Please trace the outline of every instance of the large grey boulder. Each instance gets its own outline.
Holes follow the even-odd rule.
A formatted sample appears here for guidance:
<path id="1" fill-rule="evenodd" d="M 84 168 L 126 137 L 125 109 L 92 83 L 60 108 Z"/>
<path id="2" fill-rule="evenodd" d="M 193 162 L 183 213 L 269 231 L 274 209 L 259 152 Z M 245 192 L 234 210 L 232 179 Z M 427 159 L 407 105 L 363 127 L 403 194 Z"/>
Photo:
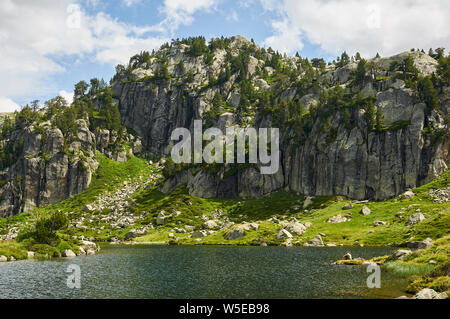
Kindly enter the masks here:
<path id="1" fill-rule="evenodd" d="M 207 236 L 207 234 L 205 230 L 197 230 L 192 233 L 192 238 L 202 238 Z"/>
<path id="2" fill-rule="evenodd" d="M 345 222 L 349 220 L 348 218 L 340 214 L 339 214 L 335 216 L 334 216 L 330 218 L 329 218 L 327 222 L 330 223 L 340 223 Z"/>
<path id="3" fill-rule="evenodd" d="M 394 251 L 393 258 L 396 259 L 402 260 L 404 259 L 412 253 L 412 251 L 408 249 L 400 249 L 395 252 Z"/>
<path id="4" fill-rule="evenodd" d="M 286 231 L 287 231 L 293 235 L 297 235 L 298 236 L 303 234 L 306 230 L 306 226 L 299 222 L 291 222 L 285 227 Z"/>
<path id="5" fill-rule="evenodd" d="M 204 222 L 202 226 L 205 229 L 214 229 L 218 228 L 218 225 L 216 221 L 212 220 L 207 220 L 209 221 Z"/>
<path id="6" fill-rule="evenodd" d="M 277 240 L 280 240 L 286 238 L 292 238 L 292 234 L 285 229 L 283 229 L 279 231 L 276 237 Z"/>
<path id="7" fill-rule="evenodd" d="M 62 257 L 76 257 L 76 255 L 72 250 L 68 249 L 66 251 L 65 249 L 62 253 Z"/>
<path id="8" fill-rule="evenodd" d="M 230 240 L 240 239 L 241 238 L 245 236 L 245 228 L 241 226 L 243 225 L 238 225 L 233 228 L 225 235 L 225 239 Z"/>
<path id="9" fill-rule="evenodd" d="M 371 214 L 371 210 L 366 206 L 363 206 L 363 207 L 360 212 L 360 214 L 365 215 L 369 215 Z"/>
<path id="10" fill-rule="evenodd" d="M 425 221 L 425 216 L 421 213 L 415 213 L 411 215 L 410 215 L 406 224 L 408 226 L 414 225 L 423 221 L 424 219 Z"/>
<path id="11" fill-rule="evenodd" d="M 0 262 L 7 262 L 7 260 L 8 260 L 6 256 L 2 255 L 0 257 Z"/>
<path id="12" fill-rule="evenodd" d="M 164 211 L 160 211 L 162 212 L 159 212 L 156 218 L 156 225 L 163 225 L 165 224 L 165 220 L 167 217 L 164 213 Z"/>
<path id="13" fill-rule="evenodd" d="M 433 245 L 433 241 L 431 238 L 427 238 L 420 242 L 419 241 L 409 242 L 406 245 L 407 247 L 411 249 L 425 249 L 430 247 Z"/>
<path id="14" fill-rule="evenodd" d="M 352 202 L 349 202 L 345 204 L 342 209 L 344 210 L 348 210 L 353 208 L 354 206 Z"/>
<path id="15" fill-rule="evenodd" d="M 312 199 L 314 198 L 310 196 L 308 196 L 305 200 L 303 204 L 303 209 L 304 209 L 312 205 L 313 203 Z"/>
<path id="16" fill-rule="evenodd" d="M 319 247 L 323 247 L 324 245 L 321 235 L 318 235 L 316 236 L 305 244 L 305 246 Z"/>
<path id="17" fill-rule="evenodd" d="M 405 192 L 401 195 L 401 199 L 407 199 L 411 198 L 415 196 L 415 193 L 410 190 L 409 190 Z"/>

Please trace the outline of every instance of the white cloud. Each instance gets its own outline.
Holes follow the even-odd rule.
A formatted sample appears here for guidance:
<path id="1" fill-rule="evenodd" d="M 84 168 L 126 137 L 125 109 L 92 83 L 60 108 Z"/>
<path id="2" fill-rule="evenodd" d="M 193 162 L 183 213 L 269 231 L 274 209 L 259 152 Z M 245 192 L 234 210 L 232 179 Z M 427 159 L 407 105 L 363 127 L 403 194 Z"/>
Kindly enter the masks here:
<path id="1" fill-rule="evenodd" d="M 20 106 L 9 98 L 3 97 L 0 96 L 0 113 L 6 113 L 13 112 L 20 109 Z"/>
<path id="2" fill-rule="evenodd" d="M 48 76 L 55 73 L 67 71 L 59 61 L 69 58 L 84 60 L 93 58 L 102 63 L 126 63 L 130 56 L 142 50 L 150 50 L 158 48 L 162 43 L 168 40 L 162 36 L 148 38 L 147 33 L 155 30 L 154 26 L 140 27 L 124 23 L 101 12 L 96 15 L 88 15 L 74 0 L 59 0 L 23 1 L 1 0 L 0 5 L 1 18 L 0 24 L 0 95 L 11 98 L 30 99 L 34 96 L 48 94 L 53 94 L 55 84 L 49 85 Z M 90 0 L 88 4 L 93 5 L 99 2 Z"/>
<path id="3" fill-rule="evenodd" d="M 235 10 L 231 10 L 231 11 L 227 16 L 226 14 L 226 19 L 229 21 L 233 21 L 237 22 L 238 20 L 238 15 L 236 11 Z"/>
<path id="4" fill-rule="evenodd" d="M 345 50 L 353 54 L 358 51 L 364 56 L 373 56 L 378 52 L 383 55 L 390 55 L 413 48 L 450 47 L 450 1 L 446 0 L 427 1 L 423 0 L 400 0 L 396 1 L 380 0 L 363 1 L 357 0 L 286 0 L 276 3 L 272 0 L 260 0 L 263 6 L 268 10 L 274 11 L 280 15 L 279 24 L 274 23 L 273 28 L 279 36 L 279 40 L 274 36 L 265 40 L 279 46 L 273 48 L 278 49 L 293 47 L 290 43 L 296 34 L 297 41 L 307 40 L 312 43 L 320 45 L 325 51 L 336 55 Z M 286 24 L 289 28 L 283 28 Z"/>
<path id="5" fill-rule="evenodd" d="M 286 18 L 285 20 L 272 22 L 272 26 L 274 30 L 276 30 L 277 34 L 273 36 L 266 38 L 263 43 L 264 45 L 280 51 L 284 53 L 295 51 L 300 51 L 304 46 L 300 38 L 301 34 L 300 30 L 298 28 L 294 28 Z"/>
<path id="6" fill-rule="evenodd" d="M 132 6 L 139 3 L 140 2 L 142 1 L 140 0 L 123 0 L 123 3 L 128 7 Z"/>
<path id="7" fill-rule="evenodd" d="M 58 95 L 62 97 L 69 103 L 67 104 L 71 104 L 73 100 L 74 93 L 72 92 L 68 92 L 64 90 L 60 90 L 58 94 L 60 94 Z"/>
<path id="8" fill-rule="evenodd" d="M 193 16 L 196 12 L 200 11 L 204 11 L 209 12 L 214 9 L 215 9 L 220 0 L 165 0 L 163 6 L 158 10 L 165 15 L 165 19 L 159 25 L 168 29 L 172 33 L 181 25 L 187 25 L 191 24 L 194 20 Z"/>

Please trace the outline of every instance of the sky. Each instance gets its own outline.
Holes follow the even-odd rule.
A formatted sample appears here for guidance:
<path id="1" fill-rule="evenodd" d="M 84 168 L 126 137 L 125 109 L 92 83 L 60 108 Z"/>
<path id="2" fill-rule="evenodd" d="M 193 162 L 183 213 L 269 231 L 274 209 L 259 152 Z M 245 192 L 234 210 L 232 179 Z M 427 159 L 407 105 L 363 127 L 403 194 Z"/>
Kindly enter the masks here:
<path id="1" fill-rule="evenodd" d="M 117 63 L 125 64 L 131 56 L 143 50 L 157 49 L 164 43 L 172 39 L 202 35 L 207 39 L 213 37 L 241 35 L 253 40 L 259 45 L 292 55 L 298 52 L 301 56 L 310 58 L 323 57 L 329 62 L 344 51 L 352 55 L 359 51 L 363 57 L 372 57 L 379 53 L 383 56 L 392 55 L 415 48 L 425 49 L 441 47 L 450 48 L 450 0 L 247 0 L 78 0 L 0 0 L 0 112 L 11 112 L 36 99 L 42 104 L 48 99 L 60 95 L 71 101 L 74 84 L 82 80 L 88 81 L 94 77 L 102 78 L 108 81 L 113 76 Z"/>

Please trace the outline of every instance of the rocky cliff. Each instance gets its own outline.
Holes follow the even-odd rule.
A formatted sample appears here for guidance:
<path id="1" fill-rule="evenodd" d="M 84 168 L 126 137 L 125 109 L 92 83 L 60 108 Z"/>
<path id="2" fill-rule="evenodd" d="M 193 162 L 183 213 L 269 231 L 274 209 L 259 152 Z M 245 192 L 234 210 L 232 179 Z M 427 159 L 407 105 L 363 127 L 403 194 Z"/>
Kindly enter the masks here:
<path id="1" fill-rule="evenodd" d="M 193 120 L 202 119 L 205 127 L 276 127 L 280 129 L 280 169 L 273 175 L 261 175 L 257 164 L 195 165 L 176 165 L 168 158 L 165 162 L 165 181 L 159 189 L 166 193 L 185 183 L 191 195 L 202 197 L 260 197 L 279 189 L 291 190 L 311 196 L 340 194 L 355 199 L 385 199 L 426 183 L 449 168 L 449 136 L 450 111 L 448 65 L 433 57 L 418 51 L 402 53 L 392 57 L 364 59 L 342 55 L 339 60 L 327 64 L 321 59 L 307 59 L 283 56 L 269 48 L 265 50 L 243 37 L 213 39 L 208 45 L 202 37 L 176 40 L 153 53 L 143 52 L 132 57 L 127 67 L 119 65 L 110 87 L 104 84 L 94 92 L 94 87 L 85 95 L 88 84 L 79 82 L 75 89 L 76 102 L 55 112 L 51 107 L 44 111 L 48 117 L 30 111 L 38 120 L 25 120 L 6 130 L 4 123 L 0 137 L 0 216 L 9 216 L 33 207 L 54 203 L 81 192 L 88 187 L 97 167 L 96 150 L 117 161 L 126 161 L 129 152 L 140 152 L 147 157 L 169 157 L 173 143 L 170 139 L 173 129 L 183 127 L 193 130 Z M 121 124 L 128 128 L 128 132 L 122 130 Z"/>
<path id="2" fill-rule="evenodd" d="M 117 132 L 99 128 L 91 131 L 88 118 L 80 118 L 74 121 L 74 131 L 63 132 L 55 124 L 55 120 L 41 121 L 34 121 L 22 127 L 18 123 L 8 135 L 8 136 L 0 141 L 2 152 L 15 157 L 11 165 L 0 171 L 0 216 L 7 217 L 23 211 L 29 211 L 36 207 L 42 206 L 58 202 L 81 192 L 88 187 L 98 166 L 96 158 L 96 151 L 100 151 L 109 157 L 117 161 L 126 161 L 128 154 L 139 150 L 139 140 L 130 135 L 124 135 L 123 142 L 129 142 L 132 147 L 128 150 L 117 147 Z"/>
<path id="3" fill-rule="evenodd" d="M 449 164 L 448 116 L 450 109 L 447 84 L 436 90 L 437 104 L 433 108 L 421 94 L 419 80 L 437 73 L 438 62 L 427 54 L 417 51 L 384 58 L 379 57 L 362 62 L 354 59 L 343 60 L 328 65 L 317 59 L 310 62 L 299 57 L 283 57 L 270 50 L 264 50 L 239 35 L 228 39 L 217 39 L 197 55 L 192 52 L 196 43 L 188 40 L 176 41 L 150 56 L 117 74 L 113 87 L 124 124 L 138 133 L 143 138 L 143 146 L 151 156 L 170 155 L 170 134 L 175 127 L 193 128 L 193 120 L 198 119 L 220 128 L 231 126 L 280 127 L 282 132 L 281 147 L 281 168 L 275 175 L 261 175 L 255 167 L 242 166 L 235 169 L 229 164 L 215 171 L 191 168 L 173 173 L 161 189 L 167 193 L 179 184 L 186 183 L 192 195 L 207 197 L 259 197 L 282 187 L 312 196 L 338 194 L 357 199 L 386 199 L 431 180 L 447 169 Z M 300 118 L 288 110 L 292 105 L 299 108 Z M 217 106 L 214 101 L 218 92 L 224 101 Z"/>

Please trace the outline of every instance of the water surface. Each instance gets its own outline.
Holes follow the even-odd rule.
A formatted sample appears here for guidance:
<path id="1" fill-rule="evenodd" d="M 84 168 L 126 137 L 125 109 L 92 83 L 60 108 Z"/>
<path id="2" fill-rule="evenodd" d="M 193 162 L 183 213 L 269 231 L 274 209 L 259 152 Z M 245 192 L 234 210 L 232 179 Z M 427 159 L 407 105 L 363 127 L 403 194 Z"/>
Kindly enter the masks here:
<path id="1" fill-rule="evenodd" d="M 0 263 L 0 298 L 391 298 L 403 294 L 400 289 L 405 286 L 405 281 L 382 271 L 380 289 L 368 289 L 366 283 L 368 275 L 365 266 L 340 266 L 328 264 L 342 256 L 350 248 L 340 247 L 315 248 L 311 247 L 237 247 L 135 246 L 115 247 L 109 246 L 103 248 L 99 255 L 47 261 L 23 261 Z M 359 247 L 350 249 L 354 257 L 359 256 L 366 258 L 392 253 L 392 248 L 379 248 Z M 70 264 L 80 265 L 81 274 L 81 289 L 71 289 L 67 287 L 67 269 Z"/>

